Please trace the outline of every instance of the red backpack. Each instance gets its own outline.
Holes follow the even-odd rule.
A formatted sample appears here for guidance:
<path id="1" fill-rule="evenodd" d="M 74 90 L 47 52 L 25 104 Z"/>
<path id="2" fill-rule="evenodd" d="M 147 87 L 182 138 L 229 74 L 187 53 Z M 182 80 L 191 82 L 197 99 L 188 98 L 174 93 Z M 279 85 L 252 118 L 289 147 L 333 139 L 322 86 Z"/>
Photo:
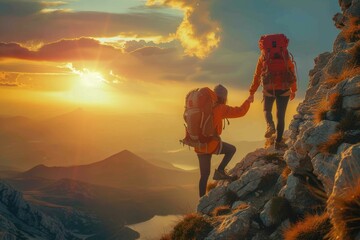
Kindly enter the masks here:
<path id="1" fill-rule="evenodd" d="M 206 87 L 207 88 L 196 89 L 189 92 L 186 97 L 185 102 L 185 110 L 183 115 L 185 122 L 185 129 L 186 131 L 184 140 L 180 140 L 180 142 L 191 147 L 206 148 L 209 141 L 215 137 L 216 132 L 213 120 L 213 108 L 215 105 L 217 100 L 217 96 L 213 91 Z"/>
<path id="2" fill-rule="evenodd" d="M 289 39 L 283 34 L 274 34 L 270 35 L 264 35 L 260 37 L 259 43 L 259 47 L 261 51 L 262 55 L 264 59 L 262 69 L 262 73 L 261 77 L 263 86 L 266 90 L 270 89 L 274 89 L 274 86 L 280 86 L 281 89 L 289 89 L 296 80 L 296 76 L 290 69 L 288 65 L 288 61 L 291 57 L 291 61 L 296 65 L 296 64 L 291 53 L 289 53 L 287 47 L 288 47 Z"/>

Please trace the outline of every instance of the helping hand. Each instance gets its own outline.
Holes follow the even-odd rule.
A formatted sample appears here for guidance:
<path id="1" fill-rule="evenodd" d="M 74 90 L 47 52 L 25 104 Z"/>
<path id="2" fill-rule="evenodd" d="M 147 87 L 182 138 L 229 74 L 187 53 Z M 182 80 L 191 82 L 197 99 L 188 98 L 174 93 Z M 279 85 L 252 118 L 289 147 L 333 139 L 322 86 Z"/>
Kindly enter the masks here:
<path id="1" fill-rule="evenodd" d="M 247 99 L 247 101 L 249 101 L 251 103 L 255 102 L 254 101 L 254 95 L 250 95 Z"/>
<path id="2" fill-rule="evenodd" d="M 291 92 L 290 95 L 290 101 L 292 101 L 295 97 L 295 92 Z"/>

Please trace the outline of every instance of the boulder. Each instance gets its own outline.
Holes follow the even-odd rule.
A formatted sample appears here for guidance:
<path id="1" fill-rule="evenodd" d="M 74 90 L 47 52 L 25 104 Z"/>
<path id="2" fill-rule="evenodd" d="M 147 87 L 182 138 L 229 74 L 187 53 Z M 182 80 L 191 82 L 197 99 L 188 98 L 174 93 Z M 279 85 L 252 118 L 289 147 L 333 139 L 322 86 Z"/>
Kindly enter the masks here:
<path id="1" fill-rule="evenodd" d="M 314 167 L 314 173 L 320 181 L 321 181 L 328 196 L 331 194 L 333 187 L 334 183 L 334 179 L 337 168 L 340 161 L 340 155 L 333 155 L 333 154 L 325 156 L 324 154 L 320 153 L 314 157 L 311 161 Z"/>
<path id="2" fill-rule="evenodd" d="M 356 110 L 360 109 L 360 93 L 359 95 L 355 95 L 347 96 L 343 97 L 343 101 L 342 108 L 350 110 Z"/>
<path id="3" fill-rule="evenodd" d="M 288 166 L 292 171 L 292 172 L 296 173 L 311 172 L 313 169 L 312 162 L 311 164 L 311 159 L 306 155 L 300 155 L 293 149 L 289 149 L 289 150 L 285 152 L 284 158 Z"/>
<path id="4" fill-rule="evenodd" d="M 328 140 L 330 135 L 334 134 L 336 131 L 336 127 L 339 123 L 334 121 L 323 120 L 318 124 L 306 130 L 304 133 L 303 139 L 304 145 L 305 150 L 309 152 L 309 156 L 312 158 L 319 152 L 318 150 L 318 146 L 323 143 L 324 143 Z"/>
<path id="5" fill-rule="evenodd" d="M 346 11 L 351 5 L 352 4 L 352 0 L 339 0 L 339 4 L 341 8 L 342 11 Z"/>
<path id="6" fill-rule="evenodd" d="M 227 196 L 228 191 L 226 186 L 220 186 L 215 188 L 206 195 L 203 196 L 199 201 L 199 203 L 197 207 L 197 212 L 205 214 L 210 215 L 211 213 L 216 207 L 221 206 L 228 205 L 229 203 L 228 194 Z"/>
<path id="7" fill-rule="evenodd" d="M 344 190 L 352 187 L 356 184 L 358 179 L 360 179 L 360 161 L 359 163 L 360 155 L 360 142 L 350 147 L 348 147 L 346 151 L 341 154 L 341 159 L 335 175 L 334 185 L 332 193 L 329 199 L 331 199 L 340 195 L 344 192 Z"/>
<path id="8" fill-rule="evenodd" d="M 209 234 L 205 239 L 206 240 L 230 239 L 243 239 L 248 233 L 252 222 L 252 218 L 254 217 L 256 212 L 255 209 L 249 206 L 248 208 L 239 211 L 225 217 L 220 225 L 211 232 Z"/>
<path id="9" fill-rule="evenodd" d="M 290 210 L 291 212 L 290 206 L 288 202 L 285 198 L 281 197 L 275 197 L 268 201 L 265 205 L 263 210 L 260 214 L 260 218 L 264 225 L 268 227 L 269 227 L 280 224 L 281 222 L 290 216 Z"/>
<path id="10" fill-rule="evenodd" d="M 262 182 L 264 180 L 266 180 L 266 177 L 277 174 L 278 166 L 274 164 L 270 163 L 265 165 L 261 167 L 256 167 L 252 168 L 241 176 L 239 179 L 229 184 L 228 189 L 236 194 L 239 198 L 244 197 L 248 194 L 256 190 Z"/>
<path id="11" fill-rule="evenodd" d="M 351 59 L 351 55 L 348 53 L 344 51 L 339 51 L 341 52 L 338 52 L 331 58 L 329 62 L 326 66 L 324 70 L 329 76 L 336 77 L 340 75 L 348 65 L 349 60 Z"/>
<path id="12" fill-rule="evenodd" d="M 235 175 L 239 177 L 245 172 L 258 160 L 263 156 L 267 154 L 267 150 L 263 148 L 258 148 L 260 149 L 256 149 L 255 151 L 248 154 L 238 163 L 236 165 L 233 169 L 231 169 L 229 173 Z"/>
<path id="13" fill-rule="evenodd" d="M 345 25 L 345 20 L 346 20 L 345 16 L 341 13 L 336 13 L 333 18 L 334 23 L 336 27 L 336 28 L 340 29 L 344 27 Z"/>
<path id="14" fill-rule="evenodd" d="M 349 18 L 360 17 L 360 1 L 358 0 L 352 0 L 352 2 L 350 6 L 344 11 L 346 17 L 347 16 Z M 349 1 L 351 0 L 346 0 Z"/>
<path id="15" fill-rule="evenodd" d="M 341 94 L 339 95 L 346 96 L 359 95 L 360 93 L 360 76 L 354 76 L 356 77 L 351 77 L 348 79 L 343 81 L 338 84 L 337 85 L 335 91 L 339 93 Z"/>
<path id="16" fill-rule="evenodd" d="M 312 208 L 318 205 L 319 204 L 317 200 L 311 193 L 305 184 L 296 176 L 293 175 L 295 174 L 290 174 L 287 180 L 287 184 L 284 188 L 283 192 L 286 199 L 290 202 L 291 206 L 295 213 L 302 214 L 306 213 L 312 210 Z"/>

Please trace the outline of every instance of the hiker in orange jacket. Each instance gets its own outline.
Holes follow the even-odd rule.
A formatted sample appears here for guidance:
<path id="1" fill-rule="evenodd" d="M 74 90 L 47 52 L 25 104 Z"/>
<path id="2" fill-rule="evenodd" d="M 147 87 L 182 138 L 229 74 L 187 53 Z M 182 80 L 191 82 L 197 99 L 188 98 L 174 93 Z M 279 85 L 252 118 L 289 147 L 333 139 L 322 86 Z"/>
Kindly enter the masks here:
<path id="1" fill-rule="evenodd" d="M 234 178 L 228 175 L 225 168 L 232 158 L 236 151 L 236 147 L 228 143 L 221 141 L 220 136 L 222 132 L 223 128 L 223 120 L 227 118 L 238 118 L 244 116 L 248 112 L 251 102 L 248 98 L 240 107 L 233 107 L 226 105 L 227 99 L 227 95 L 228 91 L 223 85 L 218 85 L 213 89 L 217 96 L 217 103 L 213 109 L 214 123 L 215 128 L 218 138 L 213 139 L 208 143 L 207 148 L 203 148 L 195 147 L 195 151 L 197 154 L 199 160 L 200 172 L 201 175 L 199 183 L 199 193 L 201 198 L 206 193 L 206 189 L 208 178 L 210 174 L 211 164 L 211 160 L 212 154 L 225 154 L 219 166 L 215 171 L 213 178 L 215 180 L 234 180 Z"/>
<path id="2" fill-rule="evenodd" d="M 275 133 L 277 133 L 275 141 L 275 148 L 280 149 L 286 147 L 286 145 L 282 140 L 285 124 L 285 113 L 289 99 L 294 100 L 297 89 L 296 77 L 294 63 L 291 54 L 291 59 L 287 50 L 281 50 L 280 59 L 284 59 L 282 65 L 278 63 L 271 66 L 271 61 L 276 61 L 277 59 L 273 58 L 270 52 L 272 47 L 276 47 L 276 43 L 274 44 L 275 40 L 279 41 L 279 44 L 285 44 L 283 48 L 286 49 L 289 41 L 284 34 L 275 34 L 273 35 L 265 35 L 260 38 L 259 44 L 262 51 L 257 64 L 252 84 L 249 91 L 250 95 L 249 100 L 253 102 L 254 100 L 254 95 L 261 83 L 263 83 L 263 91 L 264 103 L 263 108 L 267 125 L 267 129 L 265 133 L 265 138 L 270 138 Z M 275 130 L 275 126 L 272 115 L 272 108 L 275 101 L 276 101 L 277 111 L 277 125 Z M 271 38 L 274 46 L 268 47 L 263 46 L 267 43 L 262 42 L 266 38 Z M 263 82 L 266 77 L 271 78 L 270 83 L 266 84 Z M 284 82 L 286 78 L 292 80 L 289 82 Z M 280 68 L 279 72 L 276 72 L 276 68 Z M 284 73 L 284 65 L 287 72 Z"/>

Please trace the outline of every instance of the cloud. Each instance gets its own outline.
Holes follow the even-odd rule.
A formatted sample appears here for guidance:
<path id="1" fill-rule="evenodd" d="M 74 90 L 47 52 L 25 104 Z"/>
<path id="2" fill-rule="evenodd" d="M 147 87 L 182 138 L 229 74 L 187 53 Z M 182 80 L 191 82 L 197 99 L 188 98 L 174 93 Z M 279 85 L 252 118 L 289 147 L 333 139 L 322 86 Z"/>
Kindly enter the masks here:
<path id="1" fill-rule="evenodd" d="M 196 58 L 184 56 L 181 49 L 173 48 L 163 48 L 152 46 L 141 47 L 131 52 L 126 52 L 107 45 L 103 45 L 98 40 L 87 38 L 62 40 L 44 45 L 36 51 L 32 51 L 16 43 L 0 43 L 0 58 L 6 60 L 10 59 L 27 60 L 34 62 L 44 61 L 45 63 L 50 62 L 56 63 L 60 66 L 66 63 L 72 63 L 73 69 L 82 69 L 86 68 L 92 71 L 100 71 L 109 77 L 109 82 L 113 82 L 113 80 L 119 80 L 115 76 L 120 76 L 125 79 L 137 81 L 149 81 L 153 82 L 170 81 L 189 81 L 191 77 L 196 71 L 197 64 L 199 60 Z M 64 73 L 64 68 L 59 68 L 59 72 Z M 6 64 L 0 67 L 0 70 L 7 66 Z M 23 66 L 20 61 L 19 66 Z M 53 70 L 53 65 L 49 69 Z M 69 74 L 74 71 L 68 71 Z M 14 71 L 14 67 L 10 68 Z M 49 67 L 44 66 L 45 69 Z"/>
<path id="2" fill-rule="evenodd" d="M 101 38 L 119 36 L 129 36 L 140 39 L 143 37 L 167 37 L 175 32 L 177 27 L 181 23 L 181 18 L 163 13 L 146 12 L 136 13 L 120 13 L 88 12 L 83 11 L 79 12 L 48 8 L 45 6 L 52 7 L 47 4 L 36 1 L 4 0 L 0 0 L 0 37 L 0 42 L 19 42 L 24 43 L 30 41 L 36 41 L 46 43 L 56 41 L 60 39 L 67 38 L 94 37 Z"/>
<path id="3" fill-rule="evenodd" d="M 195 1 L 191 0 L 148 0 L 146 5 L 152 6 L 158 4 L 182 9 L 184 12 L 184 17 L 176 32 L 176 37 L 178 38 L 185 50 L 186 54 L 198 57 L 202 59 L 206 57 L 215 49 L 219 46 L 220 40 L 220 27 L 219 23 L 211 19 L 210 12 L 212 1 L 206 0 Z"/>
<path id="4" fill-rule="evenodd" d="M 17 43 L 0 43 L 0 57 L 5 58 L 13 58 L 30 60 L 45 61 L 53 61 L 57 62 L 68 61 L 83 61 L 88 60 L 88 61 L 100 59 L 107 60 L 111 59 L 112 57 L 116 57 L 116 53 L 121 51 L 114 48 L 110 46 L 102 45 L 97 41 L 93 39 L 87 38 L 79 38 L 81 39 L 63 40 L 52 43 L 46 44 L 36 51 L 31 51 Z"/>

